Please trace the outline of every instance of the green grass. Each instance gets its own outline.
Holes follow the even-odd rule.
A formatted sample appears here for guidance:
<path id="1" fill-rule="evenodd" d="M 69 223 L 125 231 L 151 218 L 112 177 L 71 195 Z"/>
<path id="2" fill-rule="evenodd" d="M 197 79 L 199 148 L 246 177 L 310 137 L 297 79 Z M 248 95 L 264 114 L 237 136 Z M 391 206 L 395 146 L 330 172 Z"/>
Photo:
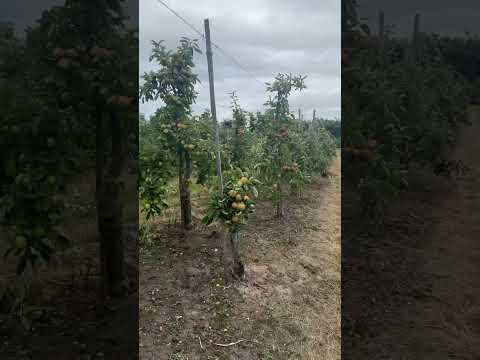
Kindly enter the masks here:
<path id="1" fill-rule="evenodd" d="M 167 360 L 188 360 L 188 357 L 187 357 L 181 353 L 176 353 L 169 355 L 169 359 Z"/>
<path id="2" fill-rule="evenodd" d="M 195 206 L 206 207 L 211 191 L 207 186 L 196 183 L 196 178 L 192 176 L 190 188 L 191 194 L 191 199 Z M 166 185 L 167 188 L 165 201 L 168 205 L 168 209 L 177 209 L 180 207 L 180 203 L 178 187 L 178 178 L 171 178 Z M 172 215 L 172 212 L 165 211 L 159 216 L 165 218 L 169 222 L 175 223 L 178 220 L 177 215 Z M 139 199 L 138 206 L 138 215 L 140 224 L 146 224 L 147 222 L 145 215 L 142 211 L 142 203 Z M 144 228 L 147 230 L 148 226 Z"/>
<path id="3" fill-rule="evenodd" d="M 167 196 L 166 201 L 170 207 L 178 207 L 179 205 L 178 183 L 178 179 L 172 178 L 167 185 Z M 205 198 L 209 194 L 209 190 L 206 186 L 196 183 L 196 178 L 192 177 L 190 187 L 192 200 L 197 200 Z"/>

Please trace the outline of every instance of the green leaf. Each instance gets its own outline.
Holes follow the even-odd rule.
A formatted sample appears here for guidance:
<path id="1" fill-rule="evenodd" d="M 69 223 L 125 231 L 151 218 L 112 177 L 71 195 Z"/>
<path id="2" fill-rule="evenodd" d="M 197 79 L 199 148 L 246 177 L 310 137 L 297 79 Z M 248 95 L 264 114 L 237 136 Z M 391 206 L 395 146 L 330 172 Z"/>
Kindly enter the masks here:
<path id="1" fill-rule="evenodd" d="M 203 217 L 202 222 L 203 224 L 208 226 L 209 225 L 213 222 L 214 218 L 212 214 L 208 214 Z"/>

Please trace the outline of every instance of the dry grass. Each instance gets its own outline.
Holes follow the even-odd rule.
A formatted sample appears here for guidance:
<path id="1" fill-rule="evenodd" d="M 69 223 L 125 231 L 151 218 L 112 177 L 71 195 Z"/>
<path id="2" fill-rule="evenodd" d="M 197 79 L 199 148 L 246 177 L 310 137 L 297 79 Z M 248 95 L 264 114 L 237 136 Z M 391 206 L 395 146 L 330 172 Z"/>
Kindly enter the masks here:
<path id="1" fill-rule="evenodd" d="M 332 169 L 333 179 L 321 179 L 305 192 L 303 199 L 291 199 L 287 220 L 279 221 L 272 217 L 273 209 L 267 202 L 258 205 L 257 215 L 243 233 L 242 248 L 247 274 L 245 281 L 228 285 L 224 283 L 221 261 L 221 238 L 209 236 L 213 230 L 200 226 L 190 232 L 181 232 L 170 219 L 175 218 L 174 211 L 156 222 L 152 231 L 152 245 L 142 251 L 140 277 L 140 331 L 142 359 L 253 359 L 340 359 L 340 162 L 338 158 Z M 236 343 L 225 348 L 214 344 Z"/>

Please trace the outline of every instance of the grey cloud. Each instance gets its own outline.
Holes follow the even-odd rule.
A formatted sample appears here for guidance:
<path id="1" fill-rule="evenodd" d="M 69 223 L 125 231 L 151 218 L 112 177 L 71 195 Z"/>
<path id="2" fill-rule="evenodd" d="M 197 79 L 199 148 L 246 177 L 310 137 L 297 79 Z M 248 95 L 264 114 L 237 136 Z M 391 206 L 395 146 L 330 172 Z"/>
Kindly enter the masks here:
<path id="1" fill-rule="evenodd" d="M 462 35 L 467 31 L 474 33 L 480 33 L 480 23 L 478 20 L 478 15 L 479 5 L 478 0 L 459 0 L 455 1 L 447 0 L 425 0 L 421 1 L 409 0 L 385 3 L 383 0 L 360 1 L 359 13 L 363 17 L 368 18 L 368 23 L 377 32 L 378 16 L 379 9 L 385 12 L 385 22 L 395 26 L 395 32 L 400 35 L 411 35 L 413 28 L 413 17 L 418 12 L 421 16 L 421 27 L 422 31 L 429 33 L 433 32 L 445 35 Z"/>
<path id="2" fill-rule="evenodd" d="M 236 2 L 213 0 L 202 1 L 185 0 L 165 2 L 189 21 L 199 30 L 203 31 L 203 18 L 208 17 L 211 23 L 212 40 L 232 55 L 263 83 L 269 81 L 279 72 L 289 72 L 307 75 L 307 89 L 299 95 L 293 95 L 291 99 L 292 112 L 299 108 L 306 114 L 311 114 L 314 108 L 319 116 L 340 118 L 340 6 L 338 1 L 318 1 L 304 0 L 300 1 L 274 0 L 261 1 L 247 0 Z M 202 49 L 204 49 L 203 39 L 170 13 L 155 0 L 142 0 L 140 7 L 140 73 L 155 68 L 148 60 L 152 40 L 163 39 L 168 47 L 176 47 L 181 36 L 186 36 L 199 39 Z M 268 96 L 265 91 L 265 86 L 255 81 L 214 48 L 215 85 L 219 116 L 222 120 L 230 116 L 228 93 L 236 89 L 242 105 L 248 111 L 262 110 Z M 205 54 L 196 57 L 196 70 L 203 85 L 197 86 L 199 96 L 193 110 L 197 112 L 209 108 L 208 78 Z M 161 103 L 141 104 L 141 111 L 150 115 Z"/>
<path id="3" fill-rule="evenodd" d="M 300 107 L 306 115 L 316 108 L 318 116 L 340 117 L 340 6 L 338 0 L 302 0 L 298 1 L 284 0 L 244 0 L 240 2 L 216 0 L 195 1 L 191 0 L 166 0 L 168 4 L 192 22 L 199 30 L 203 30 L 203 18 L 211 18 L 212 39 L 244 65 L 262 83 L 270 81 L 277 72 L 289 72 L 307 75 L 307 91 L 292 96 L 291 105 L 293 111 Z M 155 0 L 140 0 L 140 74 L 153 68 L 148 59 L 152 40 L 165 39 L 167 47 L 175 47 L 181 36 L 203 39 L 171 14 Z M 229 92 L 236 90 L 245 109 L 252 111 L 261 110 L 268 96 L 265 92 L 265 86 L 252 79 L 216 50 L 214 57 L 216 95 L 220 119 L 229 117 Z M 23 29 L 40 17 L 42 11 L 56 5 L 63 4 L 66 0 L 38 0 L 33 2 L 26 0 L 8 1 L 0 4 L 0 20 L 10 21 L 14 23 L 19 34 L 23 34 Z M 197 86 L 199 94 L 194 111 L 199 112 L 209 108 L 208 78 L 205 54 L 196 57 L 196 68 L 203 85 Z M 132 20 L 137 17 L 137 0 L 127 0 L 127 4 Z M 152 114 L 161 103 L 141 104 L 141 112 Z M 203 50 L 205 45 L 200 40 Z"/>
<path id="4" fill-rule="evenodd" d="M 65 4 L 65 0 L 37 0 L 33 1 L 29 0 L 24 0 L 6 1 L 4 0 L 0 2 L 0 21 L 7 21 L 14 24 L 16 33 L 20 36 L 24 36 L 24 31 L 26 27 L 34 25 L 37 20 L 41 17 L 43 11 L 51 9 L 52 7 Z M 138 26 L 138 0 L 126 0 L 124 4 L 125 10 L 130 22 Z"/>

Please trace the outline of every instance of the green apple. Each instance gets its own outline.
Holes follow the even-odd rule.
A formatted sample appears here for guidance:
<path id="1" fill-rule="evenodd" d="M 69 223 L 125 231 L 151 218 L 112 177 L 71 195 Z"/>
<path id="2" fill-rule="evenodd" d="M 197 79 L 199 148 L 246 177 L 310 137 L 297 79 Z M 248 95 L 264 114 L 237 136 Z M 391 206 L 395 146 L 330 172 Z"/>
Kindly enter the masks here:
<path id="1" fill-rule="evenodd" d="M 17 249 L 22 249 L 26 248 L 27 244 L 27 239 L 23 236 L 17 236 L 15 239 L 15 245 Z"/>

